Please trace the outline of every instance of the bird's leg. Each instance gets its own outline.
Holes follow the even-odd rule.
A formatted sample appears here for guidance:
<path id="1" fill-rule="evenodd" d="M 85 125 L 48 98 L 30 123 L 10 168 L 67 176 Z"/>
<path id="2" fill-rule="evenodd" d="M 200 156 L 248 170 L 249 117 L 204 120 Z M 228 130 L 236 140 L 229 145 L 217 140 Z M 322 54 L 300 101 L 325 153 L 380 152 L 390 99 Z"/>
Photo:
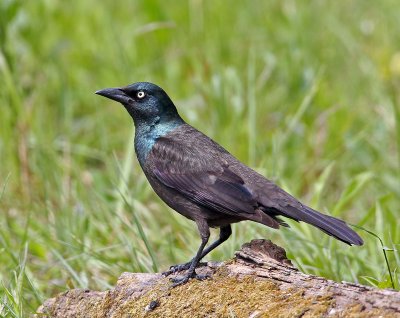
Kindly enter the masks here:
<path id="1" fill-rule="evenodd" d="M 202 256 L 204 248 L 207 243 L 209 239 L 210 234 L 209 227 L 206 220 L 196 220 L 197 225 L 200 233 L 201 239 L 201 243 L 196 255 L 192 260 L 187 273 L 183 277 L 170 279 L 174 282 L 173 287 L 186 283 L 190 278 L 204 279 L 208 276 L 200 275 L 196 275 L 195 269 L 199 262 Z"/>
<path id="2" fill-rule="evenodd" d="M 220 234 L 218 239 L 216 240 L 205 249 L 204 250 L 202 254 L 200 260 L 213 250 L 228 239 L 232 233 L 231 227 L 229 224 L 225 226 L 220 227 Z"/>
<path id="3" fill-rule="evenodd" d="M 210 245 L 205 249 L 203 251 L 199 260 L 200 260 L 217 247 L 228 239 L 232 233 L 231 226 L 227 225 L 220 228 L 220 234 L 218 239 L 216 240 Z M 189 269 L 190 266 L 193 261 L 193 258 L 192 260 L 188 262 L 183 264 L 179 264 L 171 266 L 169 270 L 164 272 L 163 273 L 164 276 L 168 276 L 177 272 L 178 272 Z M 197 266 L 202 265 L 206 265 L 206 263 L 202 262 L 204 263 L 199 262 Z"/>

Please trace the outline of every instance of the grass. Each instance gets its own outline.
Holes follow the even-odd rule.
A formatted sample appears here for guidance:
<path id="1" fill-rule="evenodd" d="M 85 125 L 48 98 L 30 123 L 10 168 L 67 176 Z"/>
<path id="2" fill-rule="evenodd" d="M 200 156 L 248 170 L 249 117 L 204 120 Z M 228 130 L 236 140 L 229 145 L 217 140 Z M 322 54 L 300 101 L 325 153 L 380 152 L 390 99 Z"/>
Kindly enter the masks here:
<path id="1" fill-rule="evenodd" d="M 308 273 L 385 288 L 400 288 L 400 232 L 398 224 L 400 205 L 400 67 L 398 1 L 307 2 L 283 1 L 224 2 L 196 1 L 166 3 L 162 1 L 63 2 L 7 0 L 0 3 L 0 199 L 0 317 L 25 317 L 34 312 L 43 300 L 69 288 L 107 289 L 123 271 L 156 271 L 191 258 L 200 244 L 195 225 L 169 209 L 154 195 L 140 169 L 132 150 L 133 124 L 123 108 L 93 94 L 96 89 L 145 80 L 157 83 L 166 89 L 186 120 L 219 142 L 236 156 L 311 206 L 355 224 L 366 242 L 363 247 L 349 247 L 304 224 L 290 223 L 292 228 L 277 231 L 249 222 L 234 225 L 233 237 L 209 257 L 216 260 L 229 258 L 241 244 L 253 238 L 269 238 L 283 246 L 299 268 Z"/>

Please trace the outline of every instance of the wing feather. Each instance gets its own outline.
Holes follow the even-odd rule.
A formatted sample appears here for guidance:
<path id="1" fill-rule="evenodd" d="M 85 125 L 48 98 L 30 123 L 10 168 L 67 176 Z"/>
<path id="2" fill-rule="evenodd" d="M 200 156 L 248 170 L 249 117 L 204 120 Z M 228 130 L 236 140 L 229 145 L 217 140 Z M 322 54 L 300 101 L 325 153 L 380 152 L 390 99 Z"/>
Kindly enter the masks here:
<path id="1" fill-rule="evenodd" d="M 204 147 L 191 145 L 187 143 L 181 144 L 177 141 L 166 137 L 162 137 L 157 140 L 151 151 L 152 171 L 158 180 L 165 185 L 178 191 L 191 200 L 204 206 L 226 214 L 237 215 L 241 213 L 254 214 L 258 204 L 251 190 L 246 185 L 242 178 L 230 169 L 229 165 L 218 148 L 207 147 L 209 151 L 204 151 Z M 212 142 L 209 138 L 204 142 Z"/>
<path id="2" fill-rule="evenodd" d="M 254 213 L 257 203 L 254 199 L 252 194 L 248 188 L 246 188 L 242 179 L 236 175 L 234 179 L 232 177 L 232 172 L 227 168 L 217 175 L 216 172 L 204 171 L 198 171 L 194 172 L 190 171 L 183 172 L 183 166 L 181 169 L 171 172 L 167 170 L 162 171 L 158 168 L 154 169 L 154 173 L 160 182 L 180 192 L 191 200 L 210 208 L 227 214 Z"/>

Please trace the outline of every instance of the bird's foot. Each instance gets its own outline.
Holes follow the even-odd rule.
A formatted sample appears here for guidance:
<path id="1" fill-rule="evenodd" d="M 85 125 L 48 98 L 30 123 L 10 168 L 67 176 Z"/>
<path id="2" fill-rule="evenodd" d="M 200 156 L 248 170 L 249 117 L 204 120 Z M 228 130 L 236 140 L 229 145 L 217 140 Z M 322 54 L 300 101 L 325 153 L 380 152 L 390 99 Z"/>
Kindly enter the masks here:
<path id="1" fill-rule="evenodd" d="M 186 262 L 188 263 L 174 265 L 170 266 L 169 270 L 166 271 L 161 274 L 166 277 L 172 274 L 174 274 L 178 272 L 186 270 L 190 268 L 191 262 Z"/>
<path id="2" fill-rule="evenodd" d="M 204 280 L 209 278 L 212 276 L 205 274 L 206 275 L 198 274 L 195 272 L 191 273 L 189 273 L 185 275 L 182 277 L 171 278 L 171 280 L 173 283 L 172 288 L 182 285 L 188 282 L 190 280 L 188 279 L 194 278 L 198 280 Z"/>
<path id="3" fill-rule="evenodd" d="M 162 273 L 162 275 L 166 277 L 172 274 L 186 270 L 188 270 L 189 269 L 192 262 L 191 261 L 183 264 L 179 264 L 171 266 L 168 270 Z M 205 262 L 200 262 L 196 267 L 205 266 L 208 264 Z"/>

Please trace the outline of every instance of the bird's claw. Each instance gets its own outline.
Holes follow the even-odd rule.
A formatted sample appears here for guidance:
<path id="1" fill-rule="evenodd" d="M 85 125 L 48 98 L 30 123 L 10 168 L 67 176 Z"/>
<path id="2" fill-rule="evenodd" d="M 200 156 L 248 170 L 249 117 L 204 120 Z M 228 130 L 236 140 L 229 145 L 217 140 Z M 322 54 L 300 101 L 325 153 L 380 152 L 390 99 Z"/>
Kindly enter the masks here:
<path id="1" fill-rule="evenodd" d="M 173 283 L 172 288 L 182 285 L 188 282 L 190 280 L 188 279 L 194 278 L 198 280 L 203 280 L 211 278 L 211 276 L 206 274 L 197 274 L 194 272 L 193 274 L 189 274 L 182 276 L 184 277 L 171 278 L 171 280 Z"/>
<path id="2" fill-rule="evenodd" d="M 174 274 L 178 272 L 186 270 L 190 268 L 191 262 L 189 262 L 187 263 L 174 265 L 169 268 L 170 269 L 162 273 L 162 275 L 166 277 L 172 274 Z"/>
<path id="3" fill-rule="evenodd" d="M 190 268 L 191 262 L 189 262 L 187 263 L 174 265 L 169 268 L 170 269 L 162 273 L 162 275 L 166 277 L 172 274 L 186 270 L 187 270 Z M 196 267 L 205 266 L 208 264 L 204 262 L 200 262 Z"/>

